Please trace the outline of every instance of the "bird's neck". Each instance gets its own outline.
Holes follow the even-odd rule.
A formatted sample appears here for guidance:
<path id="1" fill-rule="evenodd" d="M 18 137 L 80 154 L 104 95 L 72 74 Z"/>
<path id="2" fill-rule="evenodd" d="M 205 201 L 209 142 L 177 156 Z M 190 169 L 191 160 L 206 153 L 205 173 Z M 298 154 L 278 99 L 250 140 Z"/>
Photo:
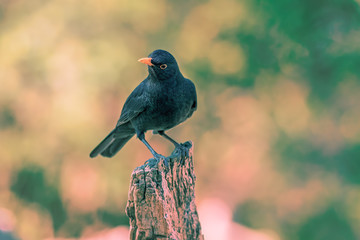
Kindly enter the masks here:
<path id="1" fill-rule="evenodd" d="M 152 71 L 150 71 L 148 77 L 149 81 L 154 83 L 167 82 L 172 82 L 176 81 L 176 79 L 183 77 L 181 73 L 181 72 L 178 71 L 171 75 L 171 76 L 164 75 L 158 76 L 160 75 L 156 75 L 156 73 Z"/>

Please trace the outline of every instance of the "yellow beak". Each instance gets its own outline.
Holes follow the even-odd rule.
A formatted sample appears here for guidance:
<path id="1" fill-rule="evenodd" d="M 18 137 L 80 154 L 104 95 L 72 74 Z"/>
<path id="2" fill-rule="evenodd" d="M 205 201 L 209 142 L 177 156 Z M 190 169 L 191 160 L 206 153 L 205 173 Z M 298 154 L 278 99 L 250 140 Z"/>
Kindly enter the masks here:
<path id="1" fill-rule="evenodd" d="M 153 65 L 151 62 L 152 58 L 148 58 L 150 57 L 146 58 L 142 58 L 138 60 L 140 62 L 146 64 L 150 66 L 154 66 Z"/>

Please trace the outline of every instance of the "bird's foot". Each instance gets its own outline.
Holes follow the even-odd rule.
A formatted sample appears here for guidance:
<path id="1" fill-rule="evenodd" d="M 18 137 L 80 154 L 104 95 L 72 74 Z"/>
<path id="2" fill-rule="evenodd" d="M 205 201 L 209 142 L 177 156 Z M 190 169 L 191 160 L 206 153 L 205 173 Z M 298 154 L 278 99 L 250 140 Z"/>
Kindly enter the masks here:
<path id="1" fill-rule="evenodd" d="M 185 163 L 185 159 L 189 157 L 189 148 L 188 148 L 186 143 L 181 143 L 176 146 L 174 151 L 173 151 L 172 155 L 179 156 L 180 158 L 180 163 L 183 165 Z"/>
<path id="2" fill-rule="evenodd" d="M 164 161 L 164 165 L 167 167 L 169 167 L 168 158 L 160 154 L 156 154 L 158 153 L 154 154 L 153 153 L 154 158 L 149 159 L 143 163 L 145 164 L 143 165 L 147 164 L 151 167 L 152 167 L 156 166 L 162 159 Z"/>

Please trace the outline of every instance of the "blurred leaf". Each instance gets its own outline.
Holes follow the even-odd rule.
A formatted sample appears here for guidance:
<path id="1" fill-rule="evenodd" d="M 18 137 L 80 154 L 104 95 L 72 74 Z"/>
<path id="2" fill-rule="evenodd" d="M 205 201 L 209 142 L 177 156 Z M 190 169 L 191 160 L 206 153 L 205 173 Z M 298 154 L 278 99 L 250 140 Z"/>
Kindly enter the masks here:
<path id="1" fill-rule="evenodd" d="M 338 205 L 331 206 L 323 212 L 308 219 L 305 224 L 301 226 L 297 234 L 299 239 L 314 240 L 340 240 L 338 239 L 354 240 L 358 239 L 353 231 L 349 222 L 346 217 L 341 210 L 337 209 Z"/>
<path id="2" fill-rule="evenodd" d="M 360 145 L 352 145 L 354 146 L 349 146 L 336 156 L 335 157 L 336 161 L 336 165 L 335 167 L 336 169 L 339 173 L 342 178 L 346 181 L 353 184 L 360 184 L 360 151 Z"/>
<path id="3" fill-rule="evenodd" d="M 20 239 L 16 237 L 10 232 L 5 232 L 0 230 L 0 239 L 3 240 L 18 240 Z"/>
<path id="4" fill-rule="evenodd" d="M 242 204 L 237 206 L 234 212 L 233 219 L 234 221 L 251 228 L 259 229 L 261 228 L 265 228 L 269 227 L 269 222 L 267 222 L 267 220 L 266 216 L 269 212 L 270 209 L 265 206 L 264 203 L 257 201 L 246 201 L 246 202 Z M 274 214 L 272 214 L 272 218 L 276 218 Z"/>
<path id="5" fill-rule="evenodd" d="M 98 218 L 104 223 L 112 227 L 118 226 L 121 225 L 129 225 L 129 219 L 126 215 L 125 212 L 121 212 L 109 211 L 100 209 L 100 210 L 97 211 Z"/>
<path id="6" fill-rule="evenodd" d="M 94 215 L 90 213 L 84 214 L 80 214 L 74 213 L 64 224 L 61 228 L 61 232 L 63 236 L 70 237 L 74 237 L 79 238 L 82 234 L 84 229 L 88 226 L 94 224 L 95 220 L 94 219 Z"/>
<path id="7" fill-rule="evenodd" d="M 22 168 L 17 172 L 13 174 L 13 178 L 11 187 L 11 191 L 19 198 L 27 202 L 32 203 L 38 203 L 42 207 L 48 211 L 52 217 L 54 230 L 57 231 L 63 224 L 66 221 L 67 215 L 61 199 L 57 188 L 49 185 L 46 180 L 44 174 L 44 170 L 42 167 L 34 165 L 29 165 Z"/>
<path id="8" fill-rule="evenodd" d="M 0 114 L 0 129 L 2 129 L 16 125 L 16 119 L 14 114 L 12 110 L 12 109 L 7 106 L 6 106 L 2 108 Z"/>

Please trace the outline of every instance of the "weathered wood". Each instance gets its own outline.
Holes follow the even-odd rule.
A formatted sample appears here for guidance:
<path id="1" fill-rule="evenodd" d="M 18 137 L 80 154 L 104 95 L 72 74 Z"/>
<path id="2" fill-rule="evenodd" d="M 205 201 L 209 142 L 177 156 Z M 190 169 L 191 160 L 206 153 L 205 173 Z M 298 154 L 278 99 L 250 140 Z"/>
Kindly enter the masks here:
<path id="1" fill-rule="evenodd" d="M 131 178 L 126 212 L 130 220 L 130 240 L 137 240 L 163 239 L 180 240 L 186 239 L 197 240 L 205 239 L 201 233 L 201 228 L 196 208 L 194 191 L 195 187 L 195 177 L 193 163 L 193 149 L 191 141 L 184 144 L 189 150 L 189 156 L 182 158 L 179 153 L 173 153 L 168 159 L 168 167 L 163 160 L 157 162 L 151 159 L 148 163 L 136 168 L 133 172 Z"/>

